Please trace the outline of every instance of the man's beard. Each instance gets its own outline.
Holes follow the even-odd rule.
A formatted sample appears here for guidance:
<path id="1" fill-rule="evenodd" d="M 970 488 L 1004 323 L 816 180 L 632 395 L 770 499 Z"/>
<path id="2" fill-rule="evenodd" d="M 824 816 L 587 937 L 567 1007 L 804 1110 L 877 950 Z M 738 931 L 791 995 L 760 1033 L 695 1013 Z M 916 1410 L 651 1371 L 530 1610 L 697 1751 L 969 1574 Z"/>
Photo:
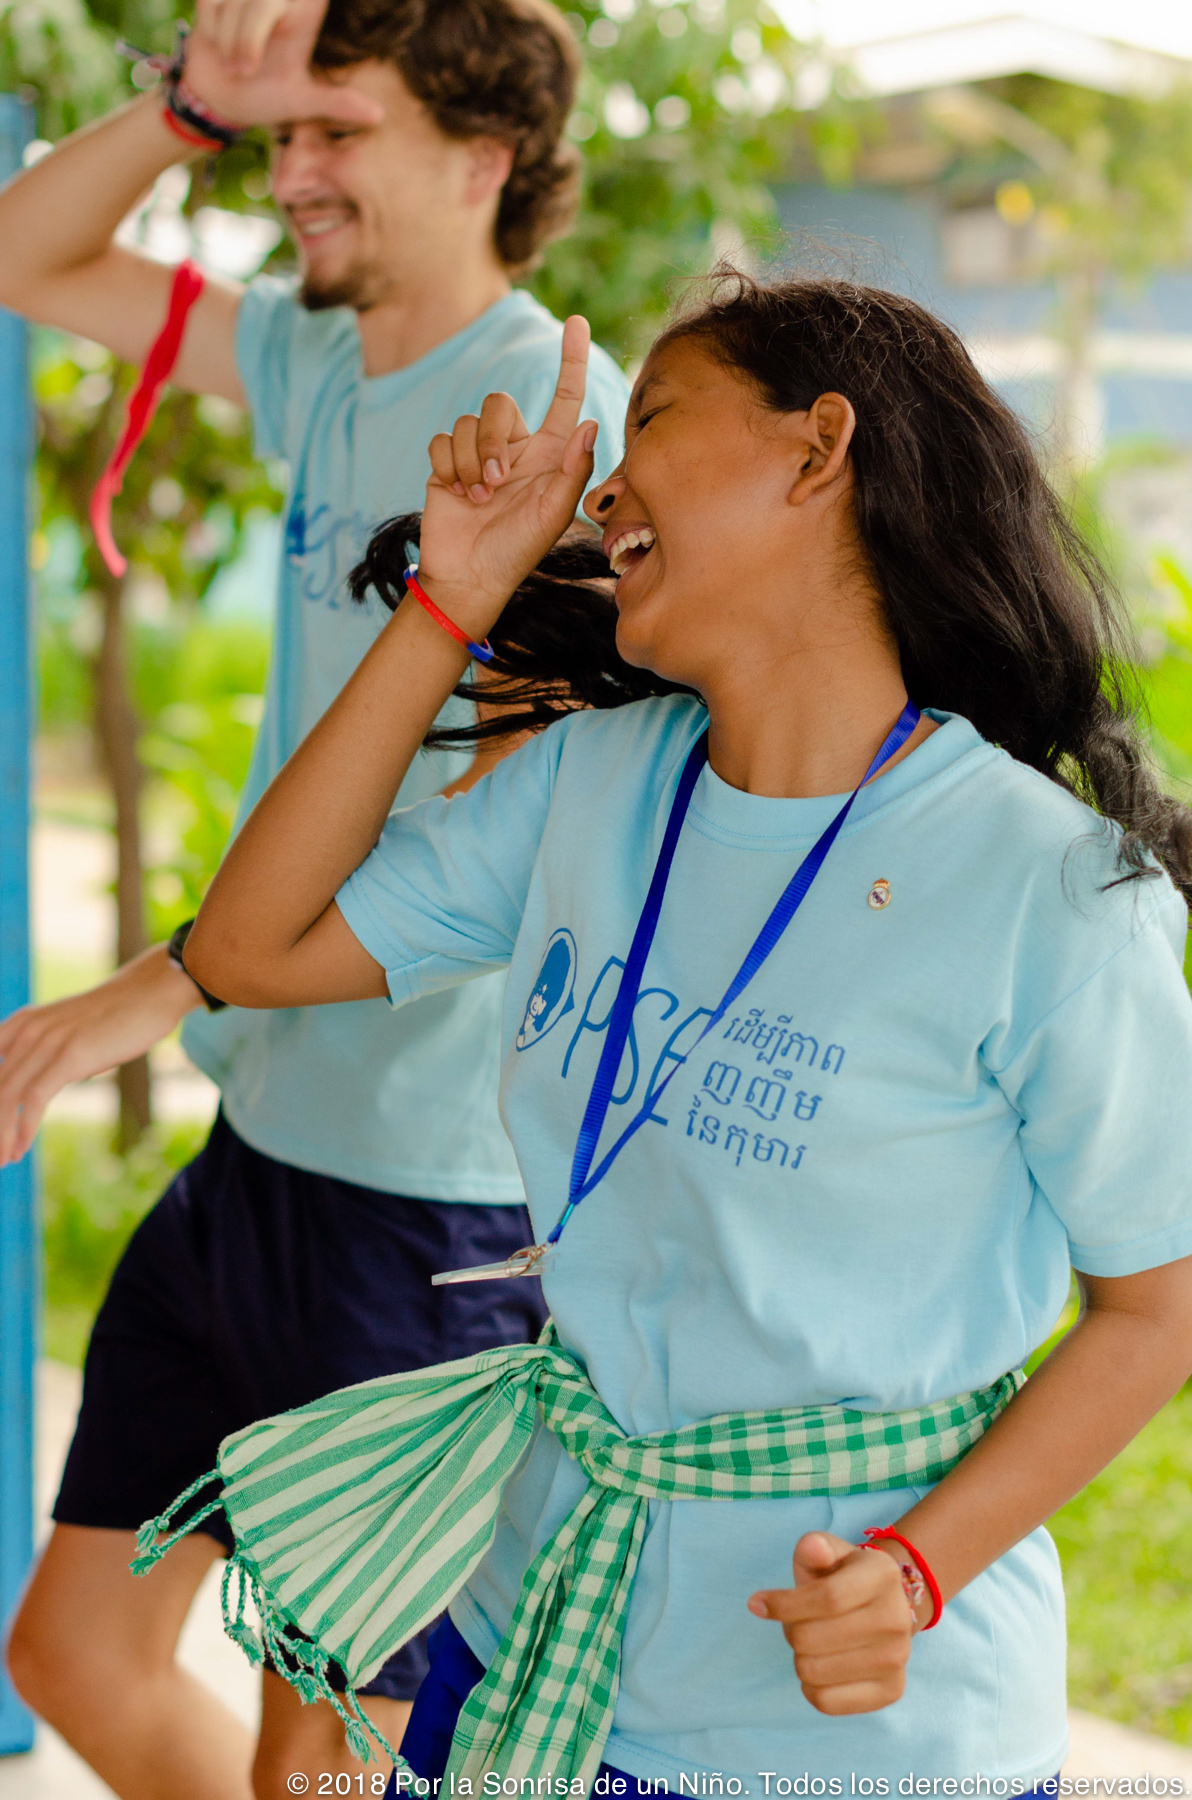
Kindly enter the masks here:
<path id="1" fill-rule="evenodd" d="M 299 294 L 300 303 L 311 312 L 346 306 L 359 311 L 368 310 L 382 299 L 390 284 L 376 264 L 361 261 L 350 267 L 336 278 L 320 283 L 308 275 L 304 278 Z"/>

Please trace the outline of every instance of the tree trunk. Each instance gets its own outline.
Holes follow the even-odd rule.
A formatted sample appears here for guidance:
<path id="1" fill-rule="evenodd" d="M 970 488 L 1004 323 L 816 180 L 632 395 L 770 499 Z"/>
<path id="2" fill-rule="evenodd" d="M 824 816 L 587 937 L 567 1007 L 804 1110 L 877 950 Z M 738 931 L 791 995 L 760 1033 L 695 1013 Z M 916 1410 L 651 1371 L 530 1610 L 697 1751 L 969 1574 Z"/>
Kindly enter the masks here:
<path id="1" fill-rule="evenodd" d="M 1103 455 L 1103 405 L 1095 358 L 1095 335 L 1099 319 L 1102 281 L 1098 269 L 1086 266 L 1073 269 L 1060 284 L 1059 330 L 1064 356 L 1058 391 L 1058 415 L 1056 423 L 1056 466 L 1061 486 L 1070 489 L 1078 485 L 1084 472 Z"/>
<path id="2" fill-rule="evenodd" d="M 129 687 L 123 613 L 124 583 L 105 571 L 100 590 L 103 606 L 103 632 L 95 667 L 95 727 L 101 758 L 110 782 L 115 805 L 117 930 L 116 961 L 122 965 L 146 949 L 146 935 L 139 811 L 143 774 L 137 751 L 139 724 Z M 135 1145 L 152 1122 L 150 1074 L 147 1056 L 142 1056 L 118 1069 L 119 1118 L 117 1140 L 121 1153 Z"/>

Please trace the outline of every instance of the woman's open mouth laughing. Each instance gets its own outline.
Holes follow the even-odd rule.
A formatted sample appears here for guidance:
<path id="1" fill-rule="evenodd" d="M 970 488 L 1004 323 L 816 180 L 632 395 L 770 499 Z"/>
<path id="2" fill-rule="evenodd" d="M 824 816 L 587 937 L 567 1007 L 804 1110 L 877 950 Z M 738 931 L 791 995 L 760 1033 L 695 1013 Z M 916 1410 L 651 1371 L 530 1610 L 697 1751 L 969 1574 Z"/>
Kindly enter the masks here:
<path id="1" fill-rule="evenodd" d="M 652 527 L 644 525 L 636 525 L 631 527 L 616 527 L 605 533 L 605 551 L 614 575 L 619 577 L 645 559 L 655 541 L 655 533 Z"/>

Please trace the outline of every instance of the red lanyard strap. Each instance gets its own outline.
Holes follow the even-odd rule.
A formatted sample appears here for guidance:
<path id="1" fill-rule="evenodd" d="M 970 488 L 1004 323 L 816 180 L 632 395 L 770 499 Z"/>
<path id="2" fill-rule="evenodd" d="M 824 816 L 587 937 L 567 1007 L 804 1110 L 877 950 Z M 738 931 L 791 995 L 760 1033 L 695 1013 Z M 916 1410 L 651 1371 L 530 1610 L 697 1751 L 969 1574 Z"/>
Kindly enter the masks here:
<path id="1" fill-rule="evenodd" d="M 97 545 L 108 569 L 115 577 L 123 576 L 128 564 L 115 544 L 111 527 L 111 504 L 122 485 L 123 475 L 137 447 L 147 431 L 159 403 L 162 389 L 176 364 L 188 315 L 204 288 L 204 275 L 189 259 L 178 266 L 172 284 L 166 320 L 148 354 L 135 390 L 129 399 L 123 432 L 92 493 L 89 510 Z"/>

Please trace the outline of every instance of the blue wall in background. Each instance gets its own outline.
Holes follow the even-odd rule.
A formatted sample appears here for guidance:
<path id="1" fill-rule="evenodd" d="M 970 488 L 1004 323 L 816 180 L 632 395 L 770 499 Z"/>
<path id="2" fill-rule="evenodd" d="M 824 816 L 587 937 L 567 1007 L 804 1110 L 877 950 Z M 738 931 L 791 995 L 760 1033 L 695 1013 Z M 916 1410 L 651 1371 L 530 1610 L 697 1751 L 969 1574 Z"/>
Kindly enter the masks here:
<path id="1" fill-rule="evenodd" d="M 796 252 L 803 237 L 814 268 L 818 246 L 842 252 L 853 273 L 911 296 L 942 316 L 965 336 L 1047 334 L 1055 309 L 1054 289 L 1046 282 L 1030 281 L 1003 286 L 955 286 L 943 267 L 942 229 L 947 201 L 942 192 L 881 187 L 838 189 L 808 185 L 788 185 L 775 190 L 783 225 L 794 236 Z M 1192 377 L 1107 373 L 1102 379 L 1107 441 L 1141 437 L 1158 438 L 1192 448 Z M 1105 331 L 1192 336 L 1192 272 L 1165 272 L 1141 290 L 1119 288 L 1110 298 L 1101 321 Z M 1002 393 L 1028 418 L 1045 424 L 1051 406 L 1051 384 L 1035 380 L 1000 383 Z"/>
<path id="2" fill-rule="evenodd" d="M 0 308 L 0 1018 L 29 999 L 28 858 L 32 661 L 28 565 L 28 489 L 31 430 L 26 327 Z M 28 1571 L 32 1552 L 33 1386 L 39 1272 L 32 1156 L 16 1166 L 0 1169 L 0 1627 L 7 1621 Z M 0 95 L 0 181 L 20 166 L 22 150 L 33 134 L 32 111 L 14 95 Z M 0 1672 L 0 1755 L 30 1749 L 33 1742 L 33 1720 Z"/>

